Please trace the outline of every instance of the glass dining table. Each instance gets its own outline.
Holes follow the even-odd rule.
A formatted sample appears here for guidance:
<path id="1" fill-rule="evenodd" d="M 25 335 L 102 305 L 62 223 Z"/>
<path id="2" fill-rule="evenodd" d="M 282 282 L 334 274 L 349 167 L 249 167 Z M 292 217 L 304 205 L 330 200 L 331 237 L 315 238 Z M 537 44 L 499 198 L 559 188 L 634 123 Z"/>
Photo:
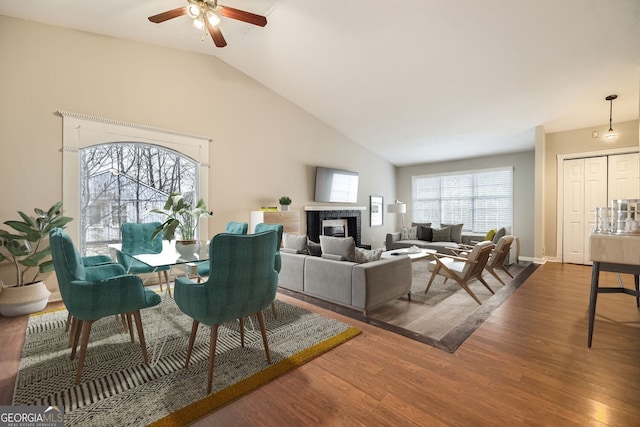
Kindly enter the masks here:
<path id="1" fill-rule="evenodd" d="M 135 253 L 142 251 L 136 249 L 127 252 L 123 251 L 121 243 L 109 244 L 108 247 L 110 251 L 117 251 L 123 256 L 130 257 L 150 267 L 154 272 L 169 266 L 169 272 L 174 274 L 174 267 L 178 267 L 184 270 L 187 277 L 196 277 L 200 278 L 197 274 L 197 265 L 202 262 L 208 262 L 208 244 L 201 245 L 200 251 L 191 257 L 186 257 L 182 255 L 176 250 L 174 241 L 169 241 L 163 240 L 163 247 L 161 252 L 157 253 Z M 163 328 L 163 322 L 159 322 L 157 331 L 156 332 L 157 336 L 162 336 L 151 349 L 150 367 L 156 366 L 160 358 L 167 341 L 169 324 Z M 166 313 L 166 305 L 171 298 L 170 283 L 167 283 L 167 287 L 164 300 L 158 307 L 161 313 Z M 116 258 L 113 253 L 112 258 Z M 166 318 L 165 314 L 162 318 Z M 143 281 L 144 283 L 148 278 Z"/>
<path id="2" fill-rule="evenodd" d="M 107 244 L 110 251 L 116 251 L 125 257 L 129 257 L 144 264 L 149 267 L 155 272 L 161 268 L 170 267 L 170 271 L 177 266 L 183 268 L 187 277 L 192 277 L 197 276 L 197 265 L 201 262 L 208 261 L 208 244 L 201 245 L 200 250 L 192 256 L 186 256 L 182 255 L 176 250 L 175 241 L 162 240 L 162 251 L 157 253 L 142 253 L 142 249 L 135 249 L 123 252 L 121 243 Z"/>

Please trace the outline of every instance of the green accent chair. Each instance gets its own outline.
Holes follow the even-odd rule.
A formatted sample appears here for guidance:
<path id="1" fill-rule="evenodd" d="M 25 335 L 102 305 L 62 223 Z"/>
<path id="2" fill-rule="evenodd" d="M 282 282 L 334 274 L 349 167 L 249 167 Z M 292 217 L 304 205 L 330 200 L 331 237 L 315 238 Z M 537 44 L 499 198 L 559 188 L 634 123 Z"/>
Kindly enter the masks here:
<path id="1" fill-rule="evenodd" d="M 210 265 L 211 273 L 204 283 L 196 283 L 185 277 L 176 277 L 175 300 L 179 308 L 186 314 L 194 318 L 184 367 L 188 369 L 198 327 L 200 323 L 210 326 L 210 340 L 207 393 L 211 393 L 218 328 L 221 324 L 237 319 L 240 321 L 241 345 L 244 346 L 244 317 L 255 314 L 259 322 L 268 363 L 272 363 L 267 340 L 264 316 L 262 312 L 275 298 L 278 280 L 278 274 L 273 267 L 276 250 L 277 232 L 267 231 L 263 233 L 246 235 L 222 233 L 213 237 L 210 246 Z"/>
<path id="2" fill-rule="evenodd" d="M 281 269 L 281 260 L 280 249 L 282 242 L 283 228 L 283 224 L 274 224 L 258 223 L 255 227 L 254 233 L 258 233 L 270 230 L 276 231 L 278 237 L 277 241 L 276 250 L 275 262 L 274 269 L 279 273 Z M 275 306 L 275 302 L 272 302 L 271 307 L 274 317 L 277 317 L 277 314 Z"/>
<path id="3" fill-rule="evenodd" d="M 126 273 L 122 265 L 116 263 L 104 264 L 86 267 L 68 234 L 58 227 L 49 233 L 51 254 L 62 298 L 65 305 L 77 324 L 73 331 L 74 336 L 71 355 L 74 360 L 79 339 L 82 334 L 80 352 L 75 383 L 79 385 L 86 356 L 88 343 L 92 325 L 95 321 L 104 317 L 121 314 L 127 317 L 131 336 L 133 336 L 131 316 L 135 318 L 137 330 L 145 363 L 149 363 L 140 312 L 141 309 L 158 305 L 161 300 L 160 296 L 151 290 L 145 289 L 140 278 Z"/>
<path id="4" fill-rule="evenodd" d="M 248 223 L 244 222 L 237 222 L 231 221 L 226 224 L 225 233 L 231 234 L 235 234 L 246 235 L 248 231 Z M 210 270 L 210 264 L 207 260 L 206 262 L 201 262 L 196 264 L 196 273 L 199 278 L 201 278 L 209 276 Z"/>
<path id="5" fill-rule="evenodd" d="M 171 295 L 171 291 L 168 274 L 171 266 L 159 267 L 152 267 L 137 260 L 129 255 L 150 254 L 162 252 L 163 247 L 162 240 L 162 233 L 158 234 L 152 241 L 151 237 L 155 229 L 162 224 L 159 222 L 151 222 L 149 223 L 125 223 L 121 225 L 122 250 L 117 252 L 117 258 L 119 263 L 123 265 L 126 271 L 131 274 L 144 274 L 157 273 L 161 292 L 163 291 L 163 277 L 160 273 L 164 273 L 164 281 L 168 289 L 168 294 Z"/>

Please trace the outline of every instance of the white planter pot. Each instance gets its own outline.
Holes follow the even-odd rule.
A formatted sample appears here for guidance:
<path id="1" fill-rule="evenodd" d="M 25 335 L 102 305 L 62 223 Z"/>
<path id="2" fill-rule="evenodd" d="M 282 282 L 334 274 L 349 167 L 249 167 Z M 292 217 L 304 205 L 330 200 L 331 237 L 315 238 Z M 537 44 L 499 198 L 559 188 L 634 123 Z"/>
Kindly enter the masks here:
<path id="1" fill-rule="evenodd" d="M 289 209 L 289 205 L 281 205 L 280 208 L 281 211 L 288 211 Z"/>
<path id="2" fill-rule="evenodd" d="M 41 281 L 35 283 L 18 287 L 17 286 L 1 287 L 0 294 L 0 314 L 5 317 L 14 317 L 37 312 L 43 310 L 46 306 L 51 293 L 46 287 L 45 283 Z"/>
<path id="3" fill-rule="evenodd" d="M 176 250 L 182 259 L 187 260 L 195 260 L 199 259 L 200 252 L 201 248 L 201 244 L 198 240 L 194 240 L 182 241 L 179 240 L 175 242 L 175 246 Z"/>

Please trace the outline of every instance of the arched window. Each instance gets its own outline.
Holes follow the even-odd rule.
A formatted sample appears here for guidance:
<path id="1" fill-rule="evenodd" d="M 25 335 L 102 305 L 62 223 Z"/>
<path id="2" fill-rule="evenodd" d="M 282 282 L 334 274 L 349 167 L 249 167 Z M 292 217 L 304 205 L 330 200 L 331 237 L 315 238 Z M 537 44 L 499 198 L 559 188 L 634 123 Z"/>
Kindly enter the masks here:
<path id="1" fill-rule="evenodd" d="M 131 142 L 119 142 L 92 146 L 80 149 L 80 244 L 85 255 L 108 254 L 107 244 L 121 241 L 120 227 L 124 222 L 138 223 L 156 221 L 165 221 L 163 217 L 149 211 L 155 207 L 163 207 L 170 193 L 179 191 L 187 199 L 194 200 L 198 190 L 197 163 L 191 159 L 175 151 L 158 146 Z"/>
<path id="2" fill-rule="evenodd" d="M 125 222 L 139 222 L 162 221 L 160 217 L 147 211 L 153 207 L 162 207 L 171 192 L 180 191 L 187 197 L 203 197 L 207 202 L 209 169 L 208 164 L 208 138 L 187 135 L 165 130 L 60 111 L 63 119 L 63 206 L 66 215 L 74 218 L 66 230 L 78 244 L 83 255 L 89 255 L 108 252 L 106 244 L 120 240 L 120 225 Z M 202 221 L 200 227 L 200 236 L 208 236 L 207 222 Z"/>

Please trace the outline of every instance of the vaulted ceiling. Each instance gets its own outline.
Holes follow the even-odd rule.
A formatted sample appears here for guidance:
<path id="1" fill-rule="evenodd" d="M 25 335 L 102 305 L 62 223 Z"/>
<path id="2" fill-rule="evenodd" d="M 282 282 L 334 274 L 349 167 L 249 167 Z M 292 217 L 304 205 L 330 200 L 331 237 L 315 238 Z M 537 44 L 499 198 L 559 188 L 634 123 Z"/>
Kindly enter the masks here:
<path id="1" fill-rule="evenodd" d="M 223 18 L 220 27 L 229 45 L 217 49 L 209 37 L 194 29 L 187 15 L 157 25 L 148 21 L 146 17 L 185 5 L 187 0 L 63 0 L 49 1 L 1 0 L 0 14 L 34 21 L 150 43 L 215 56 L 258 81 L 353 140 L 398 166 L 534 149 L 534 127 L 542 125 L 547 133 L 608 124 L 609 114 L 608 94 L 619 95 L 613 106 L 613 123 L 638 119 L 640 106 L 640 0 L 324 0 L 220 0 L 220 4 L 267 16 L 268 24 L 263 28 Z"/>

